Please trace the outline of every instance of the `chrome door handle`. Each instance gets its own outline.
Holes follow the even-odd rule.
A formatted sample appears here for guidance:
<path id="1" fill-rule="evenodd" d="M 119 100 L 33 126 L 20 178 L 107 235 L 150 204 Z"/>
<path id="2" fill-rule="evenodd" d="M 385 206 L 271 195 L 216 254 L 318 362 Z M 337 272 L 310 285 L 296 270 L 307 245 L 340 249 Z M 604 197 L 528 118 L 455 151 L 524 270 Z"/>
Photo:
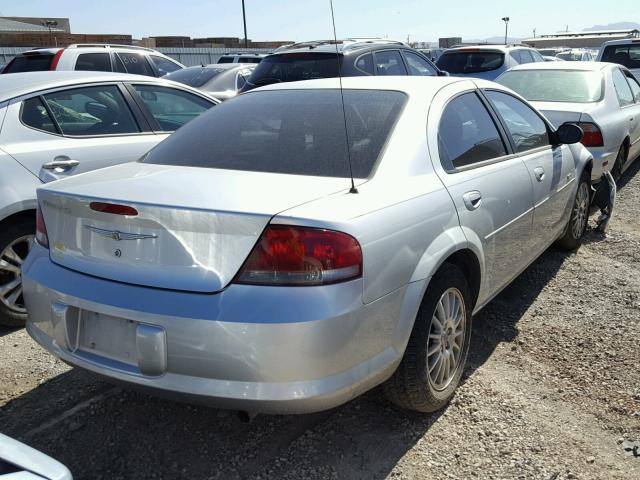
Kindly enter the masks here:
<path id="1" fill-rule="evenodd" d="M 534 174 L 536 179 L 538 182 L 542 182 L 544 178 L 545 174 L 545 172 L 543 168 L 541 167 L 536 167 L 534 170 Z"/>
<path id="2" fill-rule="evenodd" d="M 471 191 L 463 194 L 463 200 L 466 208 L 471 211 L 475 210 L 481 206 L 482 200 L 482 194 L 478 191 Z"/>
<path id="3" fill-rule="evenodd" d="M 64 171 L 68 170 L 80 164 L 80 162 L 76 160 L 73 160 L 65 156 L 58 156 L 60 157 L 55 157 L 53 161 L 43 164 L 42 168 L 46 170 L 51 170 L 60 169 Z"/>

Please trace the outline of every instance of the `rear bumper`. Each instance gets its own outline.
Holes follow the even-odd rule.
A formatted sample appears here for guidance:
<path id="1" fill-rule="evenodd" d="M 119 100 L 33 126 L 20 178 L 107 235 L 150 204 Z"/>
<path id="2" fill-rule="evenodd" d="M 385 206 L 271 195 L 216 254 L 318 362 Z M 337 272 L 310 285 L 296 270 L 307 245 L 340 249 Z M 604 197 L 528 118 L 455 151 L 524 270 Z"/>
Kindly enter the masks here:
<path id="1" fill-rule="evenodd" d="M 24 295 L 29 313 L 27 331 L 42 346 L 66 362 L 131 385 L 181 399 L 228 408 L 268 413 L 303 413 L 331 408 L 351 399 L 385 380 L 393 373 L 402 356 L 425 285 L 424 281 L 410 284 L 369 304 L 362 304 L 362 280 L 323 287 L 258 287 L 234 285 L 217 294 L 197 294 L 140 287 L 91 277 L 61 267 L 50 261 L 47 250 L 36 245 L 23 268 Z M 103 353 L 83 336 L 87 315 L 98 319 L 104 333 L 95 341 L 118 351 Z"/>
<path id="2" fill-rule="evenodd" d="M 610 171 L 615 161 L 618 152 L 617 150 L 611 151 L 606 147 L 589 147 L 588 149 L 593 157 L 592 184 L 600 181 L 604 172 L 606 171 Z"/>

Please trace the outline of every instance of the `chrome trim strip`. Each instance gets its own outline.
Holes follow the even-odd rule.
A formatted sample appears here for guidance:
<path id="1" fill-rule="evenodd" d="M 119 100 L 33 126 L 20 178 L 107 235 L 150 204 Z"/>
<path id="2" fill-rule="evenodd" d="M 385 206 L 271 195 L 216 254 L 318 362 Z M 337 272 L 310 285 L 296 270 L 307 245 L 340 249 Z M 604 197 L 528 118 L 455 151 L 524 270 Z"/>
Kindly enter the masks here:
<path id="1" fill-rule="evenodd" d="M 97 234 L 102 236 L 111 238 L 116 241 L 127 240 L 154 239 L 158 236 L 154 234 L 138 234 L 132 233 L 122 232 L 115 230 L 111 230 L 103 229 L 89 225 L 84 225 L 85 228 Z"/>
<path id="2" fill-rule="evenodd" d="M 530 213 L 534 210 L 534 207 L 532 207 L 517 217 L 513 219 L 501 227 L 488 234 L 488 235 L 484 237 L 484 240 L 487 240 L 497 234 L 525 216 Z"/>

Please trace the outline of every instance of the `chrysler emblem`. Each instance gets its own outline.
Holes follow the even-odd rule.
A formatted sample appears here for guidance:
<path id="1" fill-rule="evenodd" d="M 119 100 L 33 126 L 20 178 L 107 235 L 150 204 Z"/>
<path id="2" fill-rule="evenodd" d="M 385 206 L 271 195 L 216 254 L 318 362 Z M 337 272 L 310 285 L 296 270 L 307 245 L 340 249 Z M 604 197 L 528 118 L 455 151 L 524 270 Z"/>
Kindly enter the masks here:
<path id="1" fill-rule="evenodd" d="M 123 232 L 115 230 L 111 230 L 103 229 L 85 224 L 85 228 L 99 235 L 111 238 L 113 240 L 118 241 L 127 240 L 131 240 L 154 239 L 158 236 L 154 234 L 140 234 Z"/>

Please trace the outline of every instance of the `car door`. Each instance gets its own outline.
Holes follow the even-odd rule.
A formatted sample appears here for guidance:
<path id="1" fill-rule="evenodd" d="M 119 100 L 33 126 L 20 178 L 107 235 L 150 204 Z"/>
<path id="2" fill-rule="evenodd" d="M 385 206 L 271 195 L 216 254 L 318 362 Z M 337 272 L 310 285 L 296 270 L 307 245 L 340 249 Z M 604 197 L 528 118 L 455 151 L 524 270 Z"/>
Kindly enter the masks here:
<path id="1" fill-rule="evenodd" d="M 632 114 L 629 120 L 630 124 L 630 142 L 629 161 L 632 161 L 640 155 L 640 83 L 630 71 L 626 70 L 622 70 L 631 89 L 634 102 L 633 106 L 628 107 Z"/>
<path id="2" fill-rule="evenodd" d="M 171 133 L 217 104 L 212 98 L 197 94 L 180 88 L 153 84 L 134 83 L 125 85 L 143 112 L 148 122 L 157 134 L 167 136 Z"/>
<path id="3" fill-rule="evenodd" d="M 12 101 L 4 123 L 0 143 L 3 149 L 44 182 L 50 181 L 108 166 L 136 160 L 161 140 L 152 131 L 136 105 L 128 99 L 126 90 L 119 83 L 107 83 L 78 86 L 54 90 L 37 95 L 26 96 Z"/>
<path id="4" fill-rule="evenodd" d="M 394 76 L 399 75 L 404 76 L 408 75 L 408 73 L 401 55 L 398 50 L 382 50 L 374 52 L 375 60 L 375 71 L 377 76 Z"/>
<path id="5" fill-rule="evenodd" d="M 534 207 L 532 248 L 539 253 L 557 238 L 566 224 L 568 209 L 571 203 L 572 189 L 570 188 L 576 180 L 574 160 L 569 148 L 564 145 L 552 146 L 550 139 L 550 127 L 534 109 L 521 100 L 505 92 L 487 89 L 484 93 L 497 114 L 507 133 L 514 153 L 521 158 L 528 170 L 533 188 Z"/>
<path id="6" fill-rule="evenodd" d="M 437 128 L 437 139 L 430 139 L 430 146 L 435 169 L 449 192 L 457 210 L 461 226 L 470 242 L 481 245 L 484 256 L 483 292 L 489 297 L 496 293 L 516 276 L 532 259 L 529 245 L 532 235 L 533 201 L 531 180 L 526 167 L 520 158 L 512 154 L 504 133 L 494 116 L 475 88 L 452 96 L 450 90 L 453 86 L 440 91 L 431 107 L 429 129 Z M 437 143 L 437 151 L 431 147 L 432 143 Z"/>

